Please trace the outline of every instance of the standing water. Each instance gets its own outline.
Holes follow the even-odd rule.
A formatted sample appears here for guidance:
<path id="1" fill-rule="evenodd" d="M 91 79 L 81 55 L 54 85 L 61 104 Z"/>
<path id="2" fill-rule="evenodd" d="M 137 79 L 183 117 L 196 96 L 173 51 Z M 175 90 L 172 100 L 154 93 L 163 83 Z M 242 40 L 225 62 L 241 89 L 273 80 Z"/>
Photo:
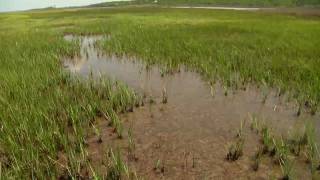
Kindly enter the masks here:
<path id="1" fill-rule="evenodd" d="M 156 103 L 149 103 L 145 106 L 138 108 L 132 113 L 122 115 L 122 119 L 132 125 L 136 146 L 136 155 L 139 159 L 131 164 L 137 172 L 148 179 L 160 178 L 169 179 L 211 179 L 222 178 L 233 179 L 238 177 L 267 179 L 271 177 L 278 177 L 281 172 L 280 167 L 269 160 L 264 160 L 257 173 L 251 169 L 252 158 L 260 146 L 259 137 L 248 128 L 254 115 L 264 122 L 276 132 L 285 135 L 294 128 L 300 128 L 306 118 L 317 118 L 303 114 L 297 118 L 294 106 L 285 102 L 271 90 L 266 101 L 262 103 L 263 96 L 258 89 L 252 86 L 248 86 L 245 91 L 238 91 L 226 94 L 224 89 L 218 83 L 213 89 L 196 73 L 182 68 L 178 71 L 171 74 L 163 74 L 160 68 L 146 66 L 143 62 L 133 58 L 110 56 L 104 54 L 96 48 L 96 41 L 101 40 L 108 40 L 102 36 L 84 36 L 78 37 L 69 35 L 64 38 L 68 40 L 80 39 L 81 45 L 81 52 L 79 57 L 64 60 L 65 65 L 71 72 L 84 76 L 92 75 L 96 77 L 104 76 L 124 82 L 137 91 L 145 95 L 146 99 L 154 101 Z M 244 125 L 245 139 L 243 155 L 237 162 L 229 162 L 225 160 L 228 144 L 233 141 L 242 121 Z M 306 164 L 296 169 L 298 177 L 309 176 Z M 99 159 L 102 148 L 96 147 L 92 149 L 94 156 Z M 157 173 L 153 169 L 158 162 L 162 164 L 164 169 Z M 104 138 L 108 138 L 109 134 L 105 133 Z"/>

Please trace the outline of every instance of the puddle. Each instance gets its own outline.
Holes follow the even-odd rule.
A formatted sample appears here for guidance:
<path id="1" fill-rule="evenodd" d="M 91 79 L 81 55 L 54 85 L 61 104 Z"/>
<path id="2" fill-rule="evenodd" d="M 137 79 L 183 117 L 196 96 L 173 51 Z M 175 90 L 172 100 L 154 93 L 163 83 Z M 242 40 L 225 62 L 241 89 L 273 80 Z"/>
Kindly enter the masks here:
<path id="1" fill-rule="evenodd" d="M 132 113 L 122 115 L 122 119 L 132 126 L 136 145 L 136 155 L 140 160 L 130 163 L 139 174 L 148 179 L 161 178 L 168 179 L 195 179 L 236 178 L 240 177 L 258 179 L 268 179 L 273 176 L 278 177 L 281 172 L 280 167 L 269 160 L 265 159 L 258 172 L 254 172 L 251 167 L 252 163 L 252 157 L 259 146 L 259 137 L 249 130 L 250 123 L 249 114 L 255 114 L 278 133 L 287 134 L 290 129 L 300 127 L 306 119 L 319 119 L 318 115 L 312 117 L 304 112 L 300 117 L 296 117 L 296 107 L 277 96 L 275 92 L 270 92 L 265 103 L 261 103 L 263 98 L 261 91 L 254 87 L 248 86 L 245 91 L 228 92 L 228 96 L 224 96 L 226 91 L 217 84 L 214 88 L 214 96 L 212 96 L 212 88 L 196 73 L 180 67 L 180 71 L 162 77 L 160 68 L 154 67 L 148 68 L 139 60 L 105 55 L 95 48 L 95 42 L 107 37 L 99 36 L 84 37 L 81 38 L 81 50 L 80 57 L 64 60 L 65 67 L 74 73 L 85 77 L 91 75 L 95 77 L 106 76 L 126 83 L 137 91 L 144 94 L 147 99 L 153 98 L 156 102 L 137 109 Z M 244 148 L 244 155 L 240 160 L 230 163 L 225 160 L 227 144 L 234 140 L 236 132 L 239 128 L 241 120 L 245 120 L 245 130 L 246 138 Z M 306 164 L 296 170 L 297 177 L 310 177 Z M 103 151 L 102 147 L 98 145 L 90 147 L 97 161 Z M 164 172 L 156 173 L 153 169 L 157 161 L 163 162 L 165 168 Z M 165 104 L 162 103 L 164 91 L 169 101 Z M 102 138 L 109 139 L 110 133 L 106 131 Z M 73 40 L 75 36 L 67 35 L 65 40 Z M 107 128 L 107 122 L 101 122 L 101 128 Z"/>

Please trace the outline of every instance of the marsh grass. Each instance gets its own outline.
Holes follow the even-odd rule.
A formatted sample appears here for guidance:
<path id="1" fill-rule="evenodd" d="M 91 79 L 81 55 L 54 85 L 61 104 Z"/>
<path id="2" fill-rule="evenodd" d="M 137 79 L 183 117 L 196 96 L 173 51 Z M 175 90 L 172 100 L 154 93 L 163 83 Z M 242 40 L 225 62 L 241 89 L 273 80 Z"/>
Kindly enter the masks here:
<path id="1" fill-rule="evenodd" d="M 226 154 L 226 159 L 229 161 L 235 161 L 239 159 L 243 154 L 244 139 L 242 138 L 238 138 L 234 143 L 230 144 L 227 151 L 228 151 L 227 156 Z"/>
<path id="2" fill-rule="evenodd" d="M 311 173 L 314 175 L 320 163 L 320 158 L 319 154 L 318 145 L 316 141 L 316 137 L 315 128 L 313 122 L 307 121 L 305 125 L 305 134 L 307 142 L 306 147 L 305 155 L 308 163 L 310 166 Z"/>
<path id="3" fill-rule="evenodd" d="M 261 131 L 262 142 L 263 146 L 256 154 L 254 158 L 253 171 L 258 169 L 261 156 L 268 153 L 272 157 L 276 163 L 280 165 L 283 175 L 282 179 L 293 179 L 295 170 L 294 169 L 294 164 L 295 158 L 299 158 L 302 153 L 306 159 L 309 166 L 310 166 L 310 170 L 313 177 L 317 177 L 316 172 L 319 169 L 320 159 L 318 148 L 316 141 L 316 136 L 315 131 L 314 122 L 310 121 L 306 121 L 302 129 L 294 129 L 290 131 L 287 139 L 283 139 L 282 137 L 278 138 L 272 135 L 271 129 L 264 125 Z"/>
<path id="4" fill-rule="evenodd" d="M 107 179 L 113 180 L 117 180 L 127 178 L 129 179 L 130 175 L 128 166 L 126 165 L 121 156 L 120 150 L 118 148 L 114 153 L 112 149 L 110 149 L 109 154 L 110 152 L 111 160 L 111 161 L 108 167 L 107 175 Z"/>
<path id="5" fill-rule="evenodd" d="M 245 122 L 243 119 L 240 123 L 240 127 L 237 132 L 236 134 L 236 138 L 235 142 L 232 143 L 228 146 L 226 158 L 229 161 L 235 161 L 239 159 L 243 154 L 243 150 L 245 139 L 244 132 L 244 128 Z"/>
<path id="6" fill-rule="evenodd" d="M 260 166 L 261 160 L 263 156 L 263 148 L 261 147 L 259 147 L 257 152 L 255 154 L 253 158 L 253 162 L 254 160 L 252 167 L 252 168 L 254 171 L 258 171 L 258 170 Z"/>
<path id="7" fill-rule="evenodd" d="M 162 91 L 162 102 L 163 104 L 167 104 L 168 100 L 168 97 L 166 88 L 164 87 Z"/>
<path id="8" fill-rule="evenodd" d="M 80 55 L 80 41 L 67 42 L 62 37 L 67 33 L 82 34 L 110 34 L 110 38 L 101 43 L 104 50 L 117 55 L 126 55 L 141 58 L 150 66 L 156 64 L 164 65 L 171 71 L 184 64 L 188 69 L 198 71 L 206 80 L 221 83 L 224 88 L 224 93 L 228 96 L 228 88 L 236 89 L 246 84 L 265 84 L 269 87 L 280 89 L 280 95 L 287 91 L 294 98 L 308 102 L 308 108 L 313 115 L 316 111 L 320 100 L 320 65 L 318 60 L 320 56 L 319 48 L 320 24 L 317 18 L 308 18 L 259 13 L 189 9 L 185 10 L 166 8 L 118 8 L 114 9 L 86 9 L 74 11 L 62 10 L 10 13 L 0 13 L 0 117 L 0 154 L 1 174 L 4 179 L 46 179 L 50 178 L 57 179 L 61 174 L 55 162 L 59 160 L 59 153 L 65 154 L 67 160 L 65 168 L 69 177 L 76 179 L 79 175 L 82 166 L 90 167 L 87 163 L 85 149 L 86 128 L 90 128 L 95 115 L 105 113 L 120 138 L 123 133 L 123 125 L 117 114 L 132 111 L 138 96 L 126 86 L 118 82 L 113 82 L 107 79 L 83 81 L 70 75 L 62 69 L 61 56 L 74 57 Z M 238 140 L 229 150 L 231 159 L 237 159 L 242 151 L 243 141 Z M 316 151 L 315 140 L 309 136 L 307 156 L 309 160 L 316 160 Z M 74 24 L 64 30 L 49 29 L 57 24 Z M 123 170 L 121 163 L 116 163 L 120 158 L 114 154 L 116 172 Z M 265 132 L 265 144 L 269 146 L 270 136 Z"/>
<path id="9" fill-rule="evenodd" d="M 305 5 L 307 6 L 314 5 L 318 5 L 320 4 L 318 1 L 310 0 L 280 0 L 276 1 L 262 0 L 257 1 L 253 0 L 161 0 L 157 1 L 151 0 L 138 0 L 134 2 L 127 2 L 129 3 L 124 2 L 123 4 L 143 4 L 147 3 L 152 4 L 180 6 L 233 6 L 243 6 L 248 7 L 246 6 L 261 7 L 271 7 L 278 6 L 282 7 L 293 6 L 301 6 Z M 101 5 L 108 5 L 108 4 L 112 5 L 114 3 L 106 3 Z"/>
<path id="10" fill-rule="evenodd" d="M 263 154 L 265 154 L 269 153 L 271 157 L 275 155 L 274 138 L 272 134 L 271 133 L 270 127 L 269 129 L 265 124 L 261 131 L 262 140 L 263 148 Z"/>
<path id="11" fill-rule="evenodd" d="M 303 130 L 298 129 L 294 129 L 289 132 L 289 136 L 287 142 L 287 143 L 289 146 L 290 150 L 294 155 L 299 156 L 302 151 L 303 151 L 304 147 L 307 143 L 308 141 L 306 132 L 306 128 L 304 126 Z"/>
<path id="12" fill-rule="evenodd" d="M 263 83 L 262 88 L 262 103 L 265 104 L 267 100 L 269 93 L 269 88 L 265 82 L 263 80 L 262 85 Z"/>
<path id="13" fill-rule="evenodd" d="M 136 160 L 137 160 L 137 159 L 135 152 L 136 148 L 135 139 L 134 141 L 132 126 L 130 126 L 128 130 L 128 153 L 129 159 Z"/>
<path id="14" fill-rule="evenodd" d="M 154 170 L 155 172 L 160 173 L 164 173 L 165 169 L 163 161 L 162 162 L 159 158 L 155 163 Z"/>
<path id="15" fill-rule="evenodd" d="M 261 124 L 259 120 L 255 114 L 249 114 L 249 118 L 251 122 L 250 127 L 250 129 L 256 133 L 257 134 L 260 132 L 261 128 L 261 126 L 260 128 Z"/>
<path id="16" fill-rule="evenodd" d="M 294 161 L 288 158 L 284 159 L 281 159 L 280 164 L 282 172 L 283 175 L 281 179 L 284 180 L 288 180 L 295 179 L 294 176 L 295 176 L 294 171 L 295 173 L 294 166 Z"/>
<path id="17" fill-rule="evenodd" d="M 274 159 L 275 157 L 275 162 L 279 164 L 279 165 L 286 163 L 286 162 L 289 157 L 289 153 L 290 153 L 288 145 L 286 144 L 282 138 L 278 139 L 275 139 L 274 137 L 273 141 L 275 154 Z"/>
<path id="18" fill-rule="evenodd" d="M 122 138 L 123 128 L 122 123 L 115 111 L 111 110 L 108 113 L 108 119 L 110 119 L 110 121 L 109 125 L 113 127 L 114 128 L 114 132 L 118 135 L 119 138 Z"/>
<path id="19" fill-rule="evenodd" d="M 103 142 L 100 130 L 96 127 L 93 125 L 92 126 L 93 130 L 94 129 L 95 136 L 96 135 L 98 138 L 97 142 L 100 143 L 102 143 Z"/>
<path id="20" fill-rule="evenodd" d="M 244 138 L 244 132 L 245 120 L 242 120 L 240 123 L 240 127 L 237 131 L 236 136 L 238 138 Z"/>
<path id="21" fill-rule="evenodd" d="M 36 179 L 59 178 L 65 170 L 68 177 L 73 178 L 80 177 L 83 169 L 89 170 L 88 157 L 86 150 L 86 143 L 87 131 L 91 128 L 96 116 L 102 112 L 115 112 L 132 107 L 136 97 L 133 91 L 126 86 L 104 78 L 97 80 L 89 79 L 88 81 L 72 76 L 61 67 L 60 59 L 64 56 L 75 56 L 79 51 L 79 45 L 77 41 L 70 42 L 64 41 L 63 34 L 48 30 L 29 31 L 31 27 L 19 27 L 18 21 L 13 31 L 0 32 L 1 41 L 0 46 L 0 59 L 1 63 L 0 72 L 0 107 L 1 126 L 0 133 L 0 151 L 10 160 L 6 160 L 0 156 L 2 175 L 3 179 L 26 179 L 31 177 Z M 118 136 L 121 136 L 123 129 L 121 124 L 115 119 Z M 60 157 L 62 153 L 66 160 L 63 167 L 58 164 Z M 1 21 L 1 26 L 11 23 Z M 100 132 L 96 131 L 97 136 L 100 136 Z"/>
<path id="22" fill-rule="evenodd" d="M 319 64 L 317 60 L 320 56 L 317 48 L 320 25 L 317 19 L 306 19 L 295 17 L 275 15 L 256 13 L 203 10 L 181 10 L 163 9 L 159 10 L 157 15 L 149 16 L 138 16 L 150 13 L 145 8 L 129 15 L 118 16 L 109 22 L 114 29 L 110 30 L 112 35 L 110 40 L 104 43 L 104 49 L 109 52 L 131 55 L 140 58 L 149 64 L 160 64 L 169 68 L 184 65 L 188 68 L 197 71 L 209 82 L 214 79 L 225 87 L 224 94 L 228 95 L 227 89 L 238 89 L 247 84 L 257 84 L 264 89 L 263 101 L 267 99 L 268 90 L 273 88 L 280 89 L 279 94 L 288 93 L 288 96 L 295 96 L 311 102 L 312 115 L 317 108 L 320 96 L 319 91 Z M 296 36 L 302 33 L 304 38 Z M 190 13 L 197 15 L 191 18 Z"/>

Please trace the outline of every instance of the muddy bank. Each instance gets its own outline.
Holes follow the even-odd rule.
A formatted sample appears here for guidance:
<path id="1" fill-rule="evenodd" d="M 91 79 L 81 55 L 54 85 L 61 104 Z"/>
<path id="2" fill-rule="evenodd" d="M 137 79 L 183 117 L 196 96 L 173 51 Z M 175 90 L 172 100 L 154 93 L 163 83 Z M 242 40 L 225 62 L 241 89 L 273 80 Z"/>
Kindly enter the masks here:
<path id="1" fill-rule="evenodd" d="M 96 77 L 105 76 L 125 82 L 145 97 L 145 106 L 136 109 L 131 113 L 120 115 L 126 125 L 126 129 L 131 129 L 135 144 L 135 158 L 126 157 L 130 166 L 137 171 L 138 175 L 150 179 L 202 179 L 206 178 L 213 179 L 220 178 L 231 179 L 238 178 L 267 179 L 281 176 L 281 168 L 269 158 L 264 158 L 258 172 L 252 170 L 253 156 L 261 145 L 259 141 L 260 137 L 249 129 L 253 115 L 257 117 L 262 122 L 270 126 L 279 137 L 282 133 L 285 137 L 290 130 L 302 128 L 305 120 L 316 121 L 319 117 L 303 113 L 297 117 L 297 108 L 294 104 L 286 102 L 285 98 L 279 97 L 276 92 L 270 91 L 264 94 L 257 87 L 247 85 L 246 90 L 232 91 L 224 89 L 218 84 L 211 86 L 202 80 L 198 74 L 182 67 L 174 72 L 167 73 L 161 68 L 147 66 L 137 59 L 120 58 L 113 56 L 108 56 L 98 50 L 96 41 L 108 38 L 103 36 L 80 37 L 81 47 L 80 56 L 72 59 L 64 59 L 64 64 L 66 68 L 74 73 L 85 77 L 90 76 Z M 88 139 L 89 145 L 89 152 L 92 156 L 95 167 L 105 170 L 102 160 L 105 149 L 113 144 L 127 150 L 128 146 L 127 137 L 120 141 L 112 135 L 112 131 L 105 120 L 101 119 L 96 122 L 101 131 L 103 143 L 97 143 L 97 137 L 93 136 Z M 245 138 L 243 153 L 245 154 L 237 161 L 229 162 L 225 159 L 228 145 L 234 141 L 241 122 L 245 125 L 243 129 Z M 295 164 L 297 177 L 311 177 L 310 173 L 303 157 L 297 159 Z M 78 38 L 68 34 L 65 39 L 70 40 Z"/>

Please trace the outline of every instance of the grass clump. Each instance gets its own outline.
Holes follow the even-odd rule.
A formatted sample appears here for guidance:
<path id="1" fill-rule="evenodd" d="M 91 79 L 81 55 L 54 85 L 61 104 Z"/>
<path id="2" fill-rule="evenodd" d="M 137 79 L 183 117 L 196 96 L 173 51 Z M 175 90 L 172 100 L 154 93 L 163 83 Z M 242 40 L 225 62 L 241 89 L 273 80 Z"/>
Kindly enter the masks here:
<path id="1" fill-rule="evenodd" d="M 255 114 L 251 115 L 250 113 L 249 117 L 251 121 L 250 128 L 250 129 L 256 133 L 257 135 L 260 131 L 261 129 L 260 125 L 261 126 L 260 122 Z"/>
<path id="2" fill-rule="evenodd" d="M 236 138 L 235 142 L 229 145 L 228 150 L 226 157 L 227 160 L 230 161 L 235 161 L 239 159 L 243 154 L 243 148 L 245 139 L 243 131 L 244 125 L 244 121 L 241 121 L 239 130 L 237 132 Z"/>
<path id="3" fill-rule="evenodd" d="M 288 145 L 284 142 L 282 138 L 280 139 L 273 139 L 274 148 L 275 154 L 274 159 L 275 157 L 275 161 L 281 165 L 283 162 L 284 164 L 286 160 L 287 161 L 289 154 L 290 153 Z"/>
<path id="4" fill-rule="evenodd" d="M 111 110 L 110 111 L 108 114 L 108 119 L 110 119 L 110 124 L 108 125 L 110 125 L 114 128 L 114 132 L 116 133 L 119 138 L 122 138 L 123 134 L 123 126 L 121 121 L 115 111 Z"/>
<path id="5" fill-rule="evenodd" d="M 229 144 L 228 150 L 228 154 L 227 152 L 226 159 L 229 161 L 235 161 L 239 159 L 243 154 L 244 139 L 240 139 L 240 137 L 236 142 L 231 144 L 230 146 Z"/>
<path id="6" fill-rule="evenodd" d="M 254 171 L 258 171 L 258 170 L 260 166 L 261 161 L 263 154 L 263 148 L 259 147 L 261 148 L 258 148 L 258 150 L 255 154 L 253 158 L 254 162 L 252 166 L 252 168 Z"/>
<path id="7" fill-rule="evenodd" d="M 129 127 L 128 134 L 128 155 L 130 159 L 136 160 L 138 159 L 135 154 L 136 147 L 135 140 L 134 140 L 132 127 Z"/>
<path id="8" fill-rule="evenodd" d="M 304 126 L 304 129 L 302 131 L 297 129 L 292 130 L 289 135 L 289 137 L 287 141 L 287 143 L 289 146 L 290 150 L 294 155 L 299 156 L 301 152 L 302 152 L 304 147 L 307 143 L 308 142 L 307 138 L 306 129 Z"/>
<path id="9" fill-rule="evenodd" d="M 159 159 L 158 159 L 155 164 L 154 171 L 157 173 L 164 173 L 165 172 L 165 168 L 163 162 Z"/>
<path id="10" fill-rule="evenodd" d="M 263 153 L 265 154 L 269 153 L 271 155 L 269 156 L 274 156 L 275 154 L 274 139 L 271 133 L 270 127 L 269 129 L 268 127 L 264 126 L 261 131 L 262 140 L 263 146 Z"/>
<path id="11" fill-rule="evenodd" d="M 316 142 L 316 137 L 314 124 L 311 122 L 307 121 L 305 125 L 305 134 L 307 142 L 306 147 L 305 155 L 310 166 L 310 169 L 313 176 L 316 172 L 316 171 L 320 164 L 320 160 L 318 146 Z"/>
<path id="12" fill-rule="evenodd" d="M 167 104 L 168 100 L 168 97 L 166 88 L 164 87 L 162 91 L 162 102 L 163 104 Z"/>
<path id="13" fill-rule="evenodd" d="M 129 178 L 129 169 L 127 165 L 124 162 L 121 157 L 120 151 L 119 149 L 114 153 L 112 149 L 111 149 L 109 153 L 110 153 L 111 159 L 111 161 L 108 167 L 107 178 L 107 179 L 114 180 L 119 180 L 125 178 Z"/>
<path id="14" fill-rule="evenodd" d="M 286 159 L 282 159 L 280 162 L 280 164 L 283 175 L 281 179 L 284 180 L 289 180 L 294 179 L 294 162 L 291 160 L 287 158 Z"/>

